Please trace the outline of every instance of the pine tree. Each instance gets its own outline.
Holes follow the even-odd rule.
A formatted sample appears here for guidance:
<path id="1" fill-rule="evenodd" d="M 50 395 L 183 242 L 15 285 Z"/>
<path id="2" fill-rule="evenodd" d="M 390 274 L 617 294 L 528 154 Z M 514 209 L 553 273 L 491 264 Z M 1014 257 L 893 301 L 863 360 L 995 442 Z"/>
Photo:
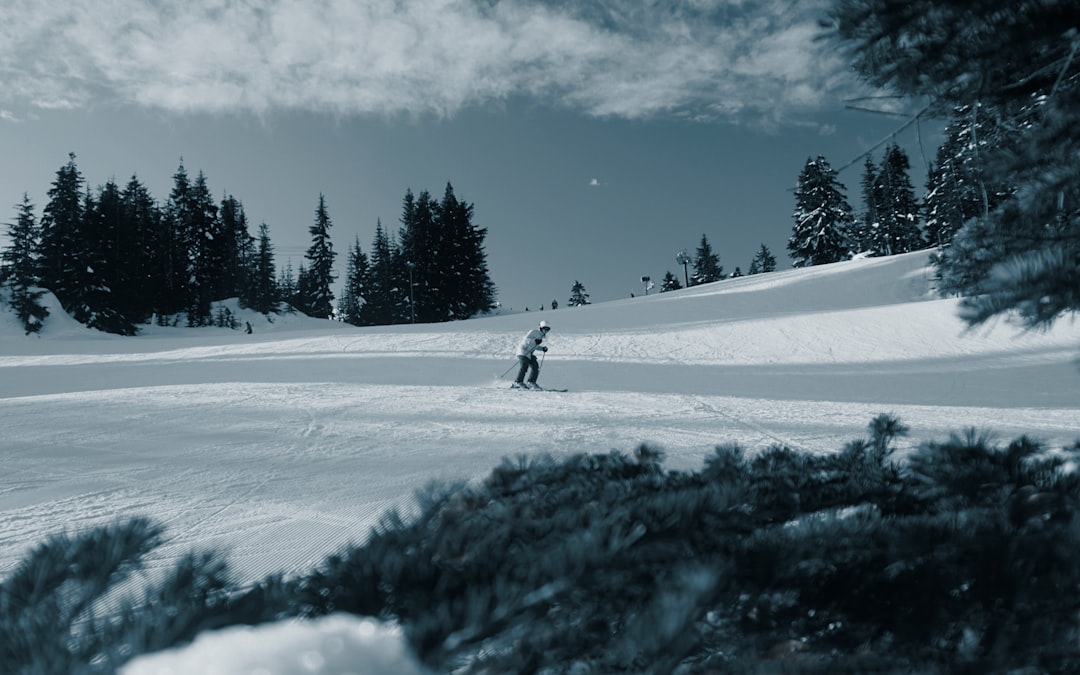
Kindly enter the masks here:
<path id="1" fill-rule="evenodd" d="M 358 237 L 348 255 L 344 287 L 338 303 L 337 318 L 341 321 L 358 326 L 363 325 L 363 318 L 361 309 L 365 301 L 370 274 L 368 259 L 361 247 Z"/>
<path id="2" fill-rule="evenodd" d="M 879 182 L 878 169 L 870 153 L 865 156 L 863 175 L 861 181 L 861 187 L 864 210 L 860 218 L 853 221 L 848 233 L 849 245 L 854 253 L 868 253 L 873 252 L 874 240 L 874 232 L 880 228 L 879 214 L 881 205 L 883 199 Z"/>
<path id="3" fill-rule="evenodd" d="M 266 223 L 261 223 L 258 229 L 258 244 L 253 263 L 250 268 L 245 304 L 252 309 L 265 314 L 276 310 L 279 300 L 278 284 L 275 280 L 275 266 L 273 248 Z"/>
<path id="4" fill-rule="evenodd" d="M 440 222 L 435 218 L 438 207 L 427 190 L 423 190 L 415 197 L 411 190 L 407 190 L 404 200 L 398 239 L 401 259 L 405 269 L 411 274 L 406 290 L 409 294 L 408 320 L 425 323 L 448 320 L 447 309 L 447 279 L 446 259 L 443 254 L 447 242 Z"/>
<path id="5" fill-rule="evenodd" d="M 84 258 L 87 265 L 83 277 L 83 307 L 75 312 L 76 318 L 90 327 L 109 332 L 124 335 L 133 335 L 137 332 L 131 318 L 126 315 L 124 309 L 130 302 L 122 295 L 126 291 L 124 270 L 127 263 L 121 256 L 122 195 L 116 183 L 111 180 L 100 188 L 96 200 L 88 194 L 85 201 L 83 234 L 85 245 Z"/>
<path id="6" fill-rule="evenodd" d="M 134 323 L 143 323 L 150 319 L 156 308 L 155 301 L 163 270 L 157 266 L 157 251 L 163 239 L 161 210 L 145 186 L 133 174 L 121 194 L 120 212 L 117 226 L 118 286 L 117 290 L 119 310 Z"/>
<path id="7" fill-rule="evenodd" d="M 285 266 L 281 271 L 276 286 L 278 290 L 278 296 L 281 301 L 289 305 L 291 311 L 296 308 L 298 296 L 298 284 L 292 268 L 291 260 L 287 260 Z"/>
<path id="8" fill-rule="evenodd" d="M 408 301 L 407 288 L 403 294 L 398 282 L 400 276 L 394 266 L 394 252 L 396 248 L 378 219 L 371 249 L 369 264 L 369 276 L 367 292 L 360 310 L 361 325 L 369 326 L 376 325 L 388 325 L 400 322 L 401 318 L 397 311 L 402 299 Z M 408 321 L 407 312 L 403 320 Z"/>
<path id="9" fill-rule="evenodd" d="M 666 271 L 661 283 L 660 288 L 660 293 L 682 289 L 683 287 L 678 278 L 678 277 L 669 271 Z"/>
<path id="10" fill-rule="evenodd" d="M 242 203 L 232 195 L 226 195 L 222 200 L 219 210 L 220 217 L 221 243 L 215 249 L 216 256 L 220 258 L 220 273 L 215 280 L 213 296 L 215 300 L 241 296 L 244 288 L 248 283 L 248 273 L 254 257 L 254 238 L 249 234 L 247 218 Z"/>
<path id="11" fill-rule="evenodd" d="M 694 272 L 692 279 L 692 285 L 715 282 L 724 278 L 723 269 L 718 255 L 713 253 L 711 246 L 705 234 L 703 234 L 699 245 L 696 250 L 696 255 L 693 262 Z"/>
<path id="12" fill-rule="evenodd" d="M 970 219 L 989 215 L 1011 192 L 1005 187 L 988 183 L 984 172 L 985 158 L 1002 141 L 1002 131 L 997 123 L 1001 116 L 990 110 L 983 104 L 974 107 L 978 114 L 973 114 L 973 106 L 961 106 L 954 109 L 952 119 L 945 131 L 945 140 L 937 150 L 935 161 L 928 174 L 927 192 L 922 205 L 929 243 L 942 247 L 951 242 L 957 231 Z"/>
<path id="13" fill-rule="evenodd" d="M 9 224 L 8 233 L 8 245 L 2 253 L 0 269 L 0 284 L 6 284 L 10 294 L 10 303 L 27 334 L 39 332 L 43 326 L 43 321 L 48 315 L 48 310 L 40 304 L 40 299 L 44 292 L 38 286 L 38 278 L 37 253 L 40 242 L 40 231 L 34 216 L 33 205 L 25 192 L 22 203 L 17 207 L 17 216 L 14 222 Z"/>
<path id="14" fill-rule="evenodd" d="M 442 275 L 446 282 L 446 311 L 449 319 L 460 320 L 491 311 L 495 305 L 495 287 L 490 278 L 483 243 L 488 231 L 473 224 L 474 205 L 458 200 L 449 182 L 436 212 L 437 220 L 443 233 L 442 240 L 444 249 L 440 256 Z"/>
<path id="15" fill-rule="evenodd" d="M 44 208 L 40 223 L 41 239 L 38 276 L 43 287 L 53 292 L 67 312 L 72 313 L 75 308 L 84 306 L 85 300 L 81 294 L 85 286 L 84 279 L 88 262 L 83 230 L 85 215 L 85 204 L 83 190 L 84 180 L 76 165 L 74 153 L 69 153 L 69 162 L 59 170 L 48 194 L 49 200 Z"/>
<path id="16" fill-rule="evenodd" d="M 982 105 L 1000 117 L 1001 139 L 994 147 L 982 148 L 978 136 L 971 138 L 971 147 L 979 152 L 987 202 L 993 185 L 1007 186 L 1009 194 L 996 209 L 985 208 L 982 216 L 969 219 L 955 235 L 947 255 L 938 259 L 943 289 L 965 294 L 964 318 L 973 324 L 1015 309 L 1029 326 L 1047 325 L 1063 314 L 1080 308 L 1080 176 L 1080 137 L 1074 132 L 1080 122 L 1080 64 L 1075 37 L 1076 13 L 1073 3 L 1017 3 L 1004 0 L 987 0 L 974 12 L 967 4 L 893 0 L 837 0 L 831 13 L 835 37 L 849 45 L 855 67 L 869 83 L 906 95 L 931 98 L 935 112 L 946 114 L 965 105 L 977 116 Z M 969 126 L 978 134 L 978 123 Z"/>
<path id="17" fill-rule="evenodd" d="M 586 291 L 584 285 L 579 281 L 575 280 L 571 290 L 571 294 L 568 302 L 568 306 L 575 307 L 591 304 L 589 300 L 589 295 Z"/>
<path id="18" fill-rule="evenodd" d="M 776 267 L 776 259 L 765 244 L 761 244 L 760 248 L 753 259 L 749 268 L 748 274 L 766 273 L 775 271 Z"/>
<path id="19" fill-rule="evenodd" d="M 796 207 L 793 216 L 795 223 L 787 248 L 791 252 L 795 267 L 804 267 L 835 262 L 845 259 L 850 251 L 847 235 L 852 223 L 851 208 L 844 194 L 845 187 L 838 181 L 836 172 L 822 155 L 814 159 L 808 159 L 799 177 L 795 193 Z"/>
<path id="20" fill-rule="evenodd" d="M 895 143 L 887 148 L 878 173 L 878 188 L 880 192 L 880 200 L 877 205 L 878 227 L 871 231 L 871 249 L 882 255 L 892 255 L 914 251 L 924 247 L 925 243 L 919 224 L 920 210 L 909 175 L 910 162 L 905 152 Z"/>
<path id="21" fill-rule="evenodd" d="M 302 270 L 298 287 L 302 297 L 303 311 L 312 317 L 330 319 L 333 314 L 333 302 L 334 298 L 331 287 L 337 277 L 333 272 L 333 263 L 335 256 L 330 238 L 329 231 L 332 224 L 327 211 L 324 195 L 320 194 L 314 223 L 309 229 L 312 238 L 312 242 L 305 255 L 309 264 L 307 270 Z"/>

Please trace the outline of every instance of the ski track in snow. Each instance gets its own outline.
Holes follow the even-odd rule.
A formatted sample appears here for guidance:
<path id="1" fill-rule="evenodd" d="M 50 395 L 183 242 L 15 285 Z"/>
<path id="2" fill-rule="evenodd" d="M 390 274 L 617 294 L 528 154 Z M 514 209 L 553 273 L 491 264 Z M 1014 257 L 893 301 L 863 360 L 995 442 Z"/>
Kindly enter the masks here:
<path id="1" fill-rule="evenodd" d="M 360 543 L 389 508 L 414 509 L 413 494 L 432 481 L 480 481 L 507 456 L 618 451 L 630 453 L 642 442 L 664 451 L 669 469 L 698 470 L 717 445 L 736 442 L 752 452 L 778 443 L 810 452 L 832 452 L 864 434 L 871 418 L 886 411 L 911 426 L 911 436 L 898 441 L 900 454 L 973 426 L 1008 441 L 1026 432 L 1058 448 L 1079 438 L 1080 325 L 1065 319 L 1047 333 L 1022 333 L 1003 322 L 968 332 L 955 317 L 955 302 L 929 297 L 924 253 L 741 278 L 675 293 L 544 313 L 553 326 L 540 383 L 570 388 L 566 393 L 508 390 L 515 343 L 541 314 L 521 314 L 434 326 L 404 326 L 358 330 L 284 316 L 274 326 L 253 314 L 256 333 L 165 331 L 134 339 L 92 335 L 77 326 L 52 339 L 24 339 L 0 312 L 0 580 L 48 533 L 81 530 L 141 514 L 166 524 L 168 541 L 149 558 L 147 575 L 159 574 L 192 549 L 223 548 L 238 580 L 250 582 L 272 573 L 301 574 L 350 543 Z"/>

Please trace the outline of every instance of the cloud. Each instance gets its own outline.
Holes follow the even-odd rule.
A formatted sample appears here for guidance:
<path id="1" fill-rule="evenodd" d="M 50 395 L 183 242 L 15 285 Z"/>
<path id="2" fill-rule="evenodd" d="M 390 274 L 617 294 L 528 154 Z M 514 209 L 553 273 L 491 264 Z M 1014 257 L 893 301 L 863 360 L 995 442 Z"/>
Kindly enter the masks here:
<path id="1" fill-rule="evenodd" d="M 283 109 L 320 111 L 340 115 L 452 115 L 465 108 L 522 97 L 591 115 L 635 119 L 666 115 L 760 123 L 779 122 L 835 102 L 852 84 L 836 54 L 813 39 L 828 0 L 686 0 L 668 3 L 642 3 L 638 0 L 189 0 L 69 0 L 63 3 L 8 0 L 0 11 L 0 104 L 73 109 L 107 97 L 172 112 L 270 112 Z"/>

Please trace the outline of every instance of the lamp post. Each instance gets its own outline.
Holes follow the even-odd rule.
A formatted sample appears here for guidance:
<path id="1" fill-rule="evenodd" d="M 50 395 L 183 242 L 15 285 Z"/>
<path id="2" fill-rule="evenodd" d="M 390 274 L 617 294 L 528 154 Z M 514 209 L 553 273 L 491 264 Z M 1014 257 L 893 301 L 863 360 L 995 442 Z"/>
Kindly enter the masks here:
<path id="1" fill-rule="evenodd" d="M 691 262 L 691 258 L 689 257 L 684 249 L 678 252 L 676 256 L 676 262 L 684 267 L 684 277 L 686 288 L 690 287 L 688 276 L 687 265 Z"/>
<path id="2" fill-rule="evenodd" d="M 414 293 L 413 272 L 415 265 L 412 261 L 407 261 L 406 265 L 409 271 L 410 293 L 410 307 L 411 323 L 415 324 L 415 308 Z"/>

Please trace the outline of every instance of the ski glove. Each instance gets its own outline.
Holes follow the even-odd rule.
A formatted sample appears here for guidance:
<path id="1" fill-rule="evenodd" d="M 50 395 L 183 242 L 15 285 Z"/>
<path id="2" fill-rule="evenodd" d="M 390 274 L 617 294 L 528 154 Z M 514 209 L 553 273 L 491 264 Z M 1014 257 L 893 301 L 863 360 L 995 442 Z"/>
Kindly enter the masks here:
<path id="1" fill-rule="evenodd" d="M 548 350 L 549 349 L 545 346 L 541 346 L 540 349 L 541 351 L 546 353 Z"/>

